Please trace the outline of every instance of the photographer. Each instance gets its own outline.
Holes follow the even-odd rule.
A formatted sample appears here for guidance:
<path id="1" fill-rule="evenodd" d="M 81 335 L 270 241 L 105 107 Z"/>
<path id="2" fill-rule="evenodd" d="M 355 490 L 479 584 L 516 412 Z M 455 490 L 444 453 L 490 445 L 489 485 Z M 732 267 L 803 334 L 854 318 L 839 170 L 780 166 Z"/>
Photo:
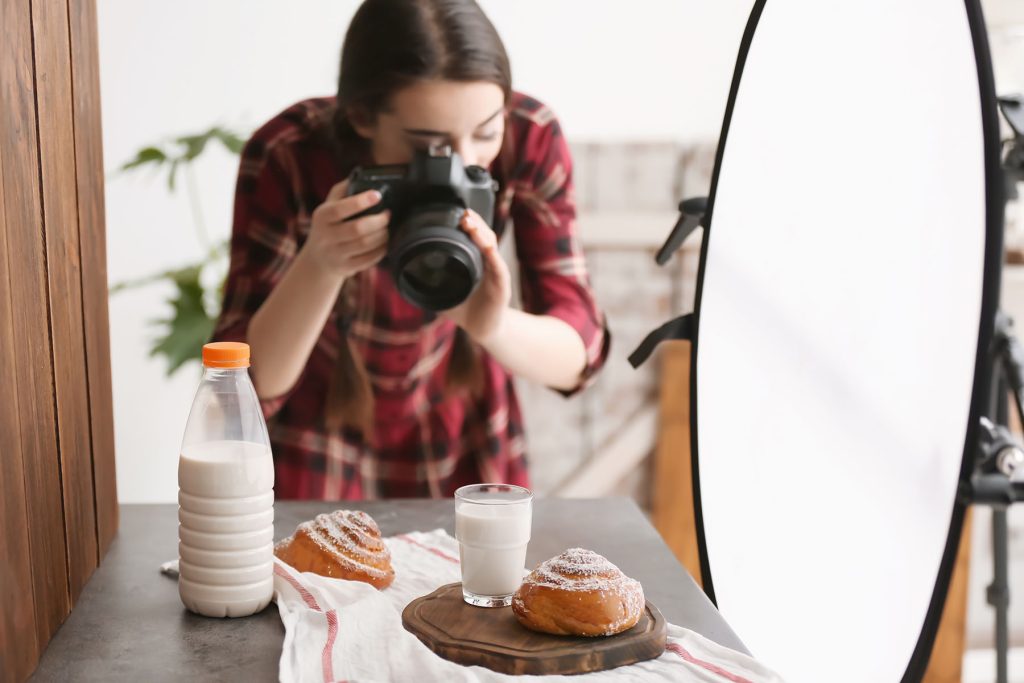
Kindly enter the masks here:
<path id="1" fill-rule="evenodd" d="M 245 340 L 252 346 L 252 375 L 268 422 L 274 452 L 277 498 L 336 499 L 449 496 L 461 485 L 483 481 L 528 485 L 522 422 L 511 375 L 539 382 L 569 395 L 582 387 L 604 362 L 609 344 L 603 316 L 595 305 L 576 233 L 570 155 L 558 123 L 546 106 L 511 89 L 510 64 L 498 34 L 473 0 L 366 0 L 353 17 L 343 45 L 337 97 L 311 99 L 295 104 L 258 129 L 243 151 L 237 188 L 229 273 L 214 340 Z M 493 225 L 467 208 L 459 225 L 480 251 L 483 266 L 479 284 L 463 303 L 438 313 L 419 308 L 402 297 L 387 266 L 390 210 L 358 216 L 383 201 L 376 189 L 349 195 L 346 178 L 357 167 L 409 163 L 418 151 L 446 146 L 466 164 L 486 168 L 498 183 Z M 509 230 L 516 245 L 524 312 L 510 308 L 510 272 L 496 245 Z"/>

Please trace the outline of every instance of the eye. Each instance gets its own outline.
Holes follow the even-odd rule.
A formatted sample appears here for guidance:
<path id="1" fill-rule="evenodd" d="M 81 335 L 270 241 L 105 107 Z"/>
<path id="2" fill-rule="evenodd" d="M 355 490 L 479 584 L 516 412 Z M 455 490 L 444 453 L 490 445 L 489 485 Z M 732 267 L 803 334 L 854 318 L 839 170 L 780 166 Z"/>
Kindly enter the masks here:
<path id="1" fill-rule="evenodd" d="M 474 139 L 478 141 L 485 142 L 493 141 L 499 138 L 498 133 L 494 132 L 488 133 L 482 133 L 474 135 Z"/>

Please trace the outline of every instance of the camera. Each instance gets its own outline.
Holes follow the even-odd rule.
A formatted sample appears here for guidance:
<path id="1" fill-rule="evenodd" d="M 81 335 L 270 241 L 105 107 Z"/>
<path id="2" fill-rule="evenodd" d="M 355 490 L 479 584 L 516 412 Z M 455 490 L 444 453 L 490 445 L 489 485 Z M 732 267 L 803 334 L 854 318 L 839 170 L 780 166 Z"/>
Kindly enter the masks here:
<path id="1" fill-rule="evenodd" d="M 348 195 L 375 189 L 381 193 L 383 199 L 376 205 L 352 218 L 391 209 L 386 263 L 403 298 L 420 308 L 431 311 L 442 311 L 458 305 L 467 299 L 479 283 L 483 274 L 482 252 L 458 225 L 466 209 L 472 209 L 492 226 L 497 183 L 485 169 L 479 166 L 465 166 L 460 156 L 446 146 L 435 146 L 426 151 L 418 150 L 410 164 L 364 167 L 356 167 L 349 177 Z"/>

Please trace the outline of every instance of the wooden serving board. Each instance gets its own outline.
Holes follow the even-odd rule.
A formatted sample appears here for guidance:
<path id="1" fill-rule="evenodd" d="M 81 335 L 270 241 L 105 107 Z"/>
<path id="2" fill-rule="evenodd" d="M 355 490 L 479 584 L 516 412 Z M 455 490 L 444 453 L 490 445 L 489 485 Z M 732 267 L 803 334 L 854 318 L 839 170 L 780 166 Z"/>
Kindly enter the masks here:
<path id="1" fill-rule="evenodd" d="M 595 637 L 558 636 L 530 631 L 518 623 L 510 607 L 498 608 L 475 607 L 463 602 L 461 582 L 443 586 L 430 594 L 413 600 L 402 612 L 403 625 L 439 656 L 459 664 L 478 665 L 506 674 L 575 674 L 599 671 L 654 658 L 665 651 L 668 624 L 658 609 L 648 601 L 639 622 L 632 628 L 615 636 Z"/>

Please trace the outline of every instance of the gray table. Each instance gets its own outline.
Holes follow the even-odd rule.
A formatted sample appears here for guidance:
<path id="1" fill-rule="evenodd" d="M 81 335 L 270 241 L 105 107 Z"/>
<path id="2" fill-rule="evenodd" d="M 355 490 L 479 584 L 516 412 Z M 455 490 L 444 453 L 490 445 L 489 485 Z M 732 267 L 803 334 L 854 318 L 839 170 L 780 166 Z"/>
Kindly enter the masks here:
<path id="1" fill-rule="evenodd" d="M 100 567 L 87 584 L 74 610 L 49 645 L 32 680 L 42 681 L 101 680 L 276 681 L 284 630 L 274 605 L 252 617 L 237 619 L 210 619 L 190 614 L 180 604 L 175 581 L 159 573 L 158 565 L 177 556 L 177 507 L 173 505 L 122 505 L 120 531 Z M 535 502 L 533 532 L 527 559 L 531 566 L 572 546 L 586 547 L 603 554 L 643 585 L 646 594 L 671 622 L 682 625 L 726 646 L 746 652 L 744 646 L 630 499 L 613 498 L 592 500 L 539 499 Z M 276 503 L 276 538 L 288 536 L 300 522 L 341 506 L 364 509 L 376 519 L 385 535 L 442 527 L 453 533 L 454 508 L 451 500 L 414 500 L 358 503 L 282 502 Z"/>

